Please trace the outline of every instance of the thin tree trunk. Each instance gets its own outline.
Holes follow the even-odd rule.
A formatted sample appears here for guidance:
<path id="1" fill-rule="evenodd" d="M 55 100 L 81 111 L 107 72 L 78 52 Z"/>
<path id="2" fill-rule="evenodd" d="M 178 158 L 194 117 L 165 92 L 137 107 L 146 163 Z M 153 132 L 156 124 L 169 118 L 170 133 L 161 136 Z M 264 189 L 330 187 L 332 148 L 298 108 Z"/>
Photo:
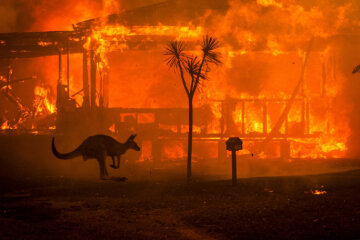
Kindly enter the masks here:
<path id="1" fill-rule="evenodd" d="M 189 97 L 189 125 L 188 142 L 188 153 L 187 170 L 187 179 L 190 180 L 191 176 L 191 165 L 192 147 L 192 142 L 193 124 L 193 112 L 192 99 L 193 98 Z"/>

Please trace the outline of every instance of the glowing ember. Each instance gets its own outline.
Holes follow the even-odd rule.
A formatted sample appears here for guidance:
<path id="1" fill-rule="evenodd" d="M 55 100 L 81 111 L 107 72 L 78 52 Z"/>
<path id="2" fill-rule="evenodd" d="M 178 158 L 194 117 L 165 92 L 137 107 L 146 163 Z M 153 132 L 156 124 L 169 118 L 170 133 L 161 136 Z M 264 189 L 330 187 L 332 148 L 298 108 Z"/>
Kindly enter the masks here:
<path id="1" fill-rule="evenodd" d="M 109 127 L 109 131 L 112 131 L 110 132 L 115 133 L 115 124 L 113 124 Z"/>
<path id="2" fill-rule="evenodd" d="M 311 190 L 309 191 L 314 195 L 320 195 L 327 194 L 327 191 L 323 190 L 313 190 L 315 191 Z"/>
<path id="3" fill-rule="evenodd" d="M 11 127 L 8 123 L 7 119 L 1 126 L 2 131 L 3 130 L 10 129 Z"/>
<path id="4" fill-rule="evenodd" d="M 40 41 L 39 40 L 38 45 L 41 46 L 45 47 L 54 44 L 51 42 L 46 42 Z"/>

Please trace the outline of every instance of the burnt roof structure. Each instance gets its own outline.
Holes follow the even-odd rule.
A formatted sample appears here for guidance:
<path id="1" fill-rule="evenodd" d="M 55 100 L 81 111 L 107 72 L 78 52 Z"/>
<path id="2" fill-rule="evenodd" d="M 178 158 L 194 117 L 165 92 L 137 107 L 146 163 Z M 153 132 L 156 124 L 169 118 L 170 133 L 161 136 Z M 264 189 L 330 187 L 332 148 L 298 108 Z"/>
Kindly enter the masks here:
<path id="1" fill-rule="evenodd" d="M 75 31 L 59 31 L 37 32 L 22 32 L 0 33 L 0 58 L 27 58 L 65 54 L 68 48 L 70 53 L 82 53 L 83 49 L 84 41 L 87 35 L 91 33 L 91 29 L 97 25 L 106 23 L 108 25 L 118 24 L 130 27 L 139 26 L 151 26 L 158 25 L 159 23 L 176 26 L 180 24 L 191 22 L 196 25 L 205 11 L 210 9 L 218 13 L 225 13 L 228 8 L 227 2 L 213 0 L 209 1 L 188 1 L 170 0 L 159 3 L 126 11 L 119 14 L 112 14 L 105 18 L 96 18 L 87 20 L 73 25 Z M 129 36 L 129 48 L 144 49 L 151 48 L 155 42 L 165 42 L 170 39 L 159 36 L 155 36 L 151 37 L 152 41 L 145 41 L 149 39 L 149 34 L 145 36 L 138 35 L 136 36 Z"/>
<path id="2" fill-rule="evenodd" d="M 61 52 L 61 53 L 65 53 L 65 49 L 69 49 L 70 53 L 78 53 L 82 52 L 82 44 L 81 37 L 74 31 L 52 31 L 50 32 L 24 32 L 4 33 L 0 33 L 0 58 L 28 58 L 44 56 L 57 55 Z"/>

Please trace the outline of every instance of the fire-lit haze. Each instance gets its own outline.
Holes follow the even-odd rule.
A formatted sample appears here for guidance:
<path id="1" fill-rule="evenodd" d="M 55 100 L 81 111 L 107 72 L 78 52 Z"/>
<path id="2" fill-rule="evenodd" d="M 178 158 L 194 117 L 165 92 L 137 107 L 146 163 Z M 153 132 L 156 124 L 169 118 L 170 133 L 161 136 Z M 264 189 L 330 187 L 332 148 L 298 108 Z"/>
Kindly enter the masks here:
<path id="1" fill-rule="evenodd" d="M 206 33 L 220 40 L 221 65 L 212 67 L 208 79 L 202 83 L 194 99 L 195 108 L 207 108 L 212 111 L 206 120 L 206 131 L 213 134 L 220 132 L 222 115 L 226 111 L 232 119 L 226 119 L 227 125 L 223 131 L 232 136 L 245 135 L 253 141 L 244 141 L 244 154 L 255 151 L 262 134 L 269 134 L 279 119 L 298 82 L 303 80 L 287 117 L 277 133 L 279 141 L 287 134 L 292 158 L 346 158 L 359 156 L 360 132 L 360 94 L 360 75 L 351 74 L 354 67 L 360 63 L 360 2 L 356 0 L 333 1 L 289 0 L 278 0 L 208 1 L 204 0 L 188 1 L 164 1 L 68 0 L 55 1 L 35 0 L 11 0 L 0 3 L 0 32 L 72 31 L 77 23 L 96 18 L 101 18 L 92 27 L 84 42 L 84 49 L 93 49 L 98 59 L 97 65 L 98 73 L 108 73 L 109 81 L 107 107 L 136 108 L 187 108 L 187 98 L 178 74 L 167 67 L 164 54 L 166 45 L 171 39 L 185 41 L 189 54 L 201 55 L 199 44 Z M 14 90 L 38 116 L 50 114 L 56 111 L 56 88 L 58 80 L 58 56 L 43 57 L 12 60 L 13 75 L 17 77 L 37 76 L 34 81 L 24 83 L 26 91 L 20 86 L 13 86 Z M 70 97 L 81 90 L 83 82 L 82 53 L 70 54 Z M 174 143 L 163 149 L 163 156 L 170 158 L 180 158 L 185 156 L 186 144 Z M 278 156 L 282 150 L 280 146 L 259 155 L 260 158 Z M 120 12 L 125 19 L 107 25 L 107 16 Z M 4 116 L 0 123 L 2 129 L 14 128 Z M 73 97 L 79 108 L 83 102 L 83 92 Z M 204 116 L 195 116 L 194 132 L 200 133 L 204 130 L 201 124 L 196 127 L 196 119 Z M 195 144 L 194 155 L 201 155 L 195 148 L 206 148 L 201 142 Z M 63 83 L 66 83 L 66 63 L 62 65 Z M 7 65 L 1 68 L 0 74 L 6 77 Z M 176 125 L 173 131 L 171 126 L 167 126 L 169 131 L 177 132 Z M 186 126 L 181 126 L 181 132 L 187 132 Z M 48 44 L 40 41 L 39 46 Z M 210 156 L 212 151 L 204 151 Z M 133 45 L 133 41 L 142 43 Z"/>

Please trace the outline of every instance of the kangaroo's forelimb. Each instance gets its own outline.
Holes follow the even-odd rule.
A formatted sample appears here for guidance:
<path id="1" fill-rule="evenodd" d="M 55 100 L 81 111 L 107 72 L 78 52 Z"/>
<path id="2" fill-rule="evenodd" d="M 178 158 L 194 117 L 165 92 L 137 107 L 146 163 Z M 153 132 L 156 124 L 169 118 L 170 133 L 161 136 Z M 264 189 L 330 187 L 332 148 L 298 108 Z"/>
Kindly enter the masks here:
<path id="1" fill-rule="evenodd" d="M 112 162 L 114 162 L 110 165 L 109 166 L 115 169 L 121 168 L 120 167 L 120 157 L 118 154 L 117 156 L 113 156 L 112 157 Z M 117 166 L 115 163 L 115 157 L 117 158 Z"/>

